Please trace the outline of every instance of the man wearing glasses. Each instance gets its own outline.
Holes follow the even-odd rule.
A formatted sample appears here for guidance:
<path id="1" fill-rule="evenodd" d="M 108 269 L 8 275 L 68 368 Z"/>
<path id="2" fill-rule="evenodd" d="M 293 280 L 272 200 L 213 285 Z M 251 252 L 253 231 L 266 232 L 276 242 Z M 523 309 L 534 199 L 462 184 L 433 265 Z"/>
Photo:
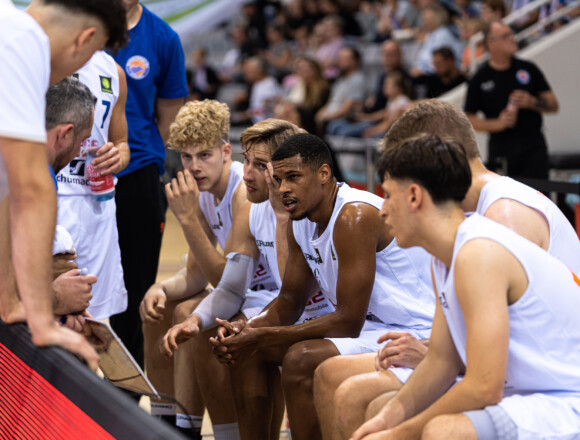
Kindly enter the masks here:
<path id="1" fill-rule="evenodd" d="M 475 130 L 490 133 L 488 162 L 491 169 L 500 168 L 511 177 L 548 178 L 547 146 L 542 130 L 542 113 L 556 113 L 559 107 L 557 99 L 543 74 L 535 64 L 515 57 L 518 47 L 511 29 L 505 24 L 499 21 L 493 21 L 484 29 L 484 43 L 490 55 L 489 61 L 482 66 L 470 81 L 464 109 Z M 486 118 L 480 118 L 475 114 L 481 110 Z"/>

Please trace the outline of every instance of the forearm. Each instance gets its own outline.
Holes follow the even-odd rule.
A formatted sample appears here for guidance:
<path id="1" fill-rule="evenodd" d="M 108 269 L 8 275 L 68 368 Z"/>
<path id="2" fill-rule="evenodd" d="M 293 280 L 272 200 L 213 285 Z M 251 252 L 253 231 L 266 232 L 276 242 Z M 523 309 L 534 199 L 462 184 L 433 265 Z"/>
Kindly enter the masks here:
<path id="1" fill-rule="evenodd" d="M 321 339 L 330 337 L 345 338 L 354 338 L 358 337 L 364 323 L 364 317 L 359 320 L 344 316 L 340 312 L 336 311 L 300 324 L 292 325 L 270 326 L 255 325 L 254 323 L 258 319 L 253 319 L 247 322 L 252 327 L 259 327 L 263 328 L 263 333 L 258 341 L 259 345 L 263 347 L 283 345 L 288 345 L 305 340 L 312 339 Z M 276 309 L 272 308 L 265 313 L 266 315 Z"/>
<path id="2" fill-rule="evenodd" d="M 172 277 L 159 283 L 158 283 L 165 293 L 169 300 L 175 300 L 190 297 L 203 290 L 207 286 L 207 281 L 203 277 L 188 275 L 187 268 L 183 268 Z"/>
<path id="3" fill-rule="evenodd" d="M 495 133 L 500 132 L 505 130 L 505 128 L 502 124 L 499 118 L 483 119 L 477 116 L 473 115 L 469 115 L 468 117 L 475 131 L 491 133 Z"/>
<path id="4" fill-rule="evenodd" d="M 411 420 L 427 408 L 443 395 L 456 378 L 459 371 L 458 367 L 450 359 L 438 358 L 432 354 L 428 353 L 424 360 L 418 364 L 412 375 L 395 397 L 386 405 L 385 409 L 391 417 L 390 424 L 391 428 L 407 420 Z"/>
<path id="5" fill-rule="evenodd" d="M 257 263 L 253 258 L 237 253 L 229 255 L 223 275 L 217 287 L 207 297 L 203 299 L 194 312 L 200 319 L 204 330 L 205 330 L 217 325 L 216 318 L 228 320 L 240 311 L 246 297 L 246 292 L 252 280 Z"/>
<path id="6" fill-rule="evenodd" d="M 26 182 L 21 182 L 22 186 L 14 189 L 11 185 L 10 204 L 10 226 L 12 245 L 12 257 L 17 287 L 26 312 L 27 320 L 32 331 L 52 325 L 54 320 L 52 305 L 52 252 L 53 238 L 56 225 L 56 193 L 46 165 L 35 172 L 27 175 Z"/>
<path id="7" fill-rule="evenodd" d="M 130 161 L 130 149 L 128 144 L 127 141 L 123 141 L 116 144 L 117 149 L 118 147 L 121 163 L 116 173 L 119 173 L 125 169 L 128 165 Z"/>
<path id="8" fill-rule="evenodd" d="M 533 97 L 533 101 L 532 103 L 531 110 L 535 111 L 539 113 L 554 113 L 558 111 L 559 107 L 558 101 L 552 96 L 548 97 L 544 97 L 540 96 L 541 97 Z"/>
<path id="9" fill-rule="evenodd" d="M 218 285 L 224 270 L 226 263 L 226 257 L 219 252 L 207 236 L 197 216 L 191 216 L 187 219 L 179 219 L 187 242 L 198 264 L 208 281 L 214 286 Z"/>

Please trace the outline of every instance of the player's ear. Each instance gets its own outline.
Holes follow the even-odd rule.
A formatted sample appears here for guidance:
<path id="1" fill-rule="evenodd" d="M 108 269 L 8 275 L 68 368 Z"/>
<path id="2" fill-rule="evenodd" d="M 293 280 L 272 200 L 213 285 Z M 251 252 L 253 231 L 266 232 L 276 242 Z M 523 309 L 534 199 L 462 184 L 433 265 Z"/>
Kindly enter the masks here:
<path id="1" fill-rule="evenodd" d="M 96 27 L 92 26 L 81 30 L 76 39 L 75 42 L 77 52 L 79 52 L 85 47 L 90 44 L 93 38 L 95 38 L 97 31 Z"/>
<path id="2" fill-rule="evenodd" d="M 319 169 L 318 172 L 319 178 L 321 182 L 321 183 L 325 184 L 326 183 L 332 179 L 332 171 L 331 167 L 327 164 L 323 164 Z"/>
<path id="3" fill-rule="evenodd" d="M 224 157 L 224 161 L 231 159 L 232 148 L 230 143 L 224 143 L 222 146 L 223 155 Z"/>
<path id="4" fill-rule="evenodd" d="M 415 209 L 419 207 L 422 203 L 423 197 L 424 195 L 422 187 L 415 183 L 412 183 L 408 188 L 408 201 L 411 208 Z"/>

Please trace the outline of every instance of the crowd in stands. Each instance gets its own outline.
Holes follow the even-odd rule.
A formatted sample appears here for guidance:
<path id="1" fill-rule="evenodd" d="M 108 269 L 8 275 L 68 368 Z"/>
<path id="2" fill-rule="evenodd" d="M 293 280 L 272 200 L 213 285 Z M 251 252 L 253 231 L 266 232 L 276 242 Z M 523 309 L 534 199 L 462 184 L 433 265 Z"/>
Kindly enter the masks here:
<path id="1" fill-rule="evenodd" d="M 203 48 L 196 48 L 191 57 L 191 94 L 196 98 L 216 97 L 228 103 L 234 112 L 232 119 L 234 125 L 246 126 L 272 116 L 283 117 L 288 114 L 299 114 L 302 127 L 313 133 L 367 137 L 379 136 L 392 119 L 392 111 L 387 108 L 386 74 L 397 70 L 403 76 L 398 107 L 406 96 L 405 102 L 440 96 L 468 79 L 473 55 L 468 43 L 470 38 L 483 30 L 486 24 L 504 17 L 527 2 L 508 3 L 503 0 L 366 0 L 362 1 L 334 0 L 315 1 L 303 0 L 249 2 L 243 6 L 242 14 L 230 23 L 228 30 L 233 47 L 222 56 L 212 56 L 215 70 L 208 66 Z M 515 23 L 511 28 L 520 30 L 536 22 L 539 16 L 547 14 L 545 9 Z M 348 47 L 356 60 L 358 73 L 351 78 L 347 52 L 340 51 Z M 233 96 L 219 94 L 219 88 L 228 88 L 233 83 L 235 90 L 244 89 Z M 485 49 L 480 41 L 475 47 L 475 59 L 482 59 Z M 375 124 L 378 128 L 366 130 L 369 123 Z M 561 2 L 550 9 L 564 6 Z M 350 84 L 344 87 L 347 76 Z"/>

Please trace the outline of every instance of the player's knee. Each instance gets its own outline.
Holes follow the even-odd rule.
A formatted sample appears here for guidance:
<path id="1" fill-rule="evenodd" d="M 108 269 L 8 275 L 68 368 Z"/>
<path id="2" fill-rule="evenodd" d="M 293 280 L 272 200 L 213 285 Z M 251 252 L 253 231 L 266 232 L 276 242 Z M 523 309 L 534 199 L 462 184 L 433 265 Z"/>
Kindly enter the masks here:
<path id="1" fill-rule="evenodd" d="M 446 415 L 442 415 L 436 417 L 432 419 L 424 426 L 421 438 L 423 440 L 444 440 L 450 438 L 449 426 L 452 426 L 452 416 Z"/>
<path id="2" fill-rule="evenodd" d="M 191 314 L 192 310 L 191 304 L 187 302 L 183 302 L 181 303 L 176 305 L 173 314 L 173 321 L 174 325 L 182 322 Z"/>
<path id="3" fill-rule="evenodd" d="M 315 368 L 314 381 L 315 390 L 322 392 L 325 392 L 329 390 L 333 390 L 339 385 L 336 381 L 337 361 L 338 357 L 334 357 L 326 360 Z"/>
<path id="4" fill-rule="evenodd" d="M 319 363 L 319 359 L 313 353 L 310 349 L 307 342 L 300 342 L 291 346 L 284 357 L 282 367 L 282 380 L 284 385 L 300 385 L 305 381 L 310 382 L 313 380 L 314 372 Z"/>
<path id="5" fill-rule="evenodd" d="M 351 381 L 347 379 L 347 380 L 340 384 L 336 390 L 333 401 L 338 423 L 342 426 L 350 425 L 354 415 L 352 407 L 364 404 L 357 399 L 357 386 L 356 382 Z"/>

